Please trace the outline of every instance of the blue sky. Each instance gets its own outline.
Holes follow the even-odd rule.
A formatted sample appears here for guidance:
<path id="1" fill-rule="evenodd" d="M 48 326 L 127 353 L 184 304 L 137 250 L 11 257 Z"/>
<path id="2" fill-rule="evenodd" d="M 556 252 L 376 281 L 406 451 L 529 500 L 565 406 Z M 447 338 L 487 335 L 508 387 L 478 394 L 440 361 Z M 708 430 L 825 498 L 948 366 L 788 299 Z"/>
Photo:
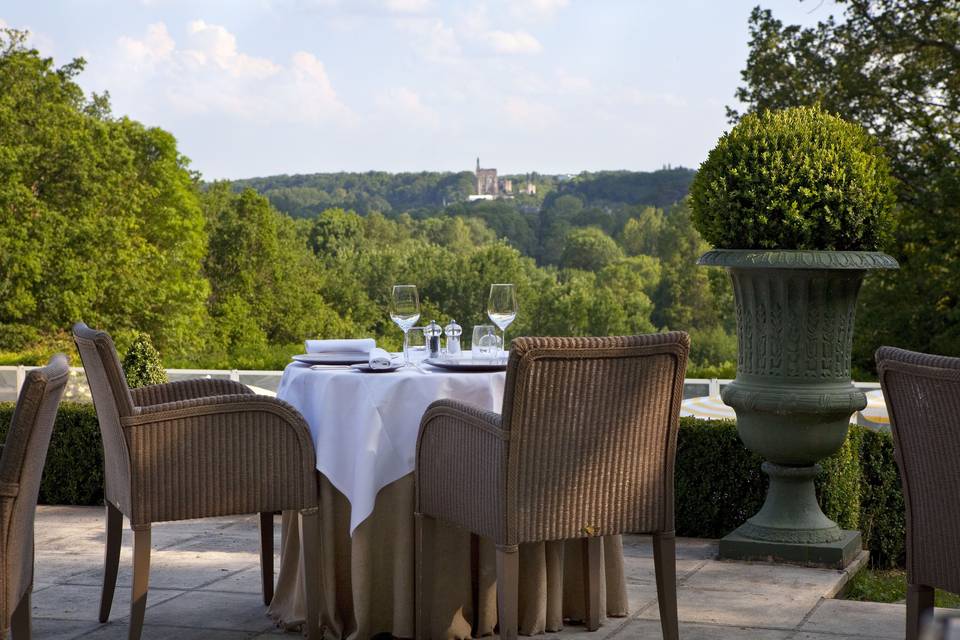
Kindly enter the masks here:
<path id="1" fill-rule="evenodd" d="M 0 4 L 0 24 L 32 31 L 32 45 L 61 63 L 82 55 L 89 63 L 79 80 L 86 91 L 110 91 L 114 112 L 169 130 L 177 137 L 181 150 L 206 179 L 343 170 L 470 170 L 479 154 L 483 164 L 507 172 L 573 173 L 601 169 L 653 170 L 666 164 L 697 167 L 727 125 L 723 106 L 730 105 L 747 55 L 748 15 L 758 0 L 472 0 L 264 0 L 250 1 L 112 0 L 16 0 Z M 839 11 L 831 0 L 768 0 L 762 4 L 787 23 L 811 24 Z"/>

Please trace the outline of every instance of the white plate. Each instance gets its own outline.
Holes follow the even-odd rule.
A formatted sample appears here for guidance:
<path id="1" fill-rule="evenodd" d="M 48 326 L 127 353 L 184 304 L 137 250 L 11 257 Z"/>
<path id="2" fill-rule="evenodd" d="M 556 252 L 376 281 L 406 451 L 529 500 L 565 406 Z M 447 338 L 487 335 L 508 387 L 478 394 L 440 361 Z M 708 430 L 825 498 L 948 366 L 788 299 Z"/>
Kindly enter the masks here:
<path id="1" fill-rule="evenodd" d="M 354 354 L 342 353 L 309 353 L 291 356 L 295 361 L 307 364 L 349 365 L 368 362 L 369 356 L 361 353 Z"/>
<path id="2" fill-rule="evenodd" d="M 474 372 L 485 372 L 504 371 L 507 367 L 507 359 L 487 359 L 489 360 L 464 358 L 465 359 L 440 359 L 428 358 L 423 361 L 432 366 L 453 371 Z"/>

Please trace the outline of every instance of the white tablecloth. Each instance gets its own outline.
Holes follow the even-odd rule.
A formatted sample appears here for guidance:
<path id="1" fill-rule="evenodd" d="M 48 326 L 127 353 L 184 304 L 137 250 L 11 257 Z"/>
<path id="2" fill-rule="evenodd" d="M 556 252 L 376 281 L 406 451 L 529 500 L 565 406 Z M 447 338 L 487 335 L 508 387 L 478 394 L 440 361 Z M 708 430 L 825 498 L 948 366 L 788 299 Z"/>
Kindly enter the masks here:
<path id="1" fill-rule="evenodd" d="M 351 507 L 350 535 L 371 513 L 379 490 L 413 471 L 417 436 L 421 417 L 431 401 L 448 398 L 467 402 L 488 410 L 501 411 L 506 373 L 454 373 L 431 369 L 427 375 L 413 368 L 387 373 L 367 373 L 345 368 L 312 369 L 298 362 L 286 367 L 276 396 L 292 405 L 305 417 L 310 428 L 317 454 L 317 468 L 349 500 Z"/>

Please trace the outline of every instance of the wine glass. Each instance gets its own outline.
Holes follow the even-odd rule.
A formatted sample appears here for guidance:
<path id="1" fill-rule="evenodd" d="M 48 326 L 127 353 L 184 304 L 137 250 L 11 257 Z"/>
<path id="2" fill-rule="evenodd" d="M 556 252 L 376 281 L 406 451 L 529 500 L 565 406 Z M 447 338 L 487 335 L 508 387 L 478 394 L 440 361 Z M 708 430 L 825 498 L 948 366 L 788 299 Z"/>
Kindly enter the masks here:
<path id="1" fill-rule="evenodd" d="M 418 292 L 415 285 L 395 285 L 392 290 L 392 295 L 390 305 L 390 317 L 404 333 L 403 352 L 405 366 L 410 364 L 408 349 L 408 332 L 420 318 L 420 308 Z"/>
<path id="2" fill-rule="evenodd" d="M 503 346 L 505 350 L 509 349 L 506 337 L 506 328 L 515 320 L 518 310 L 514 284 L 491 284 L 487 310 L 490 320 L 503 332 Z"/>

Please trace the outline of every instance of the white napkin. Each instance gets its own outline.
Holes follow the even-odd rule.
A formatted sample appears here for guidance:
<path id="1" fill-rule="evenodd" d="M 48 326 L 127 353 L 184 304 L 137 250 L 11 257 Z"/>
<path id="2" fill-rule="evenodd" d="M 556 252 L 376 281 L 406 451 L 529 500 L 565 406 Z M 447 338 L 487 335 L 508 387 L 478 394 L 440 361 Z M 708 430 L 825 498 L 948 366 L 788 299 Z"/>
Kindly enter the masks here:
<path id="1" fill-rule="evenodd" d="M 371 338 L 365 339 L 339 339 L 317 340 L 306 340 L 305 347 L 307 353 L 327 353 L 366 354 L 375 349 L 376 345 L 375 340 Z"/>
<path id="2" fill-rule="evenodd" d="M 392 357 L 386 350 L 379 348 L 375 348 L 370 351 L 369 358 L 369 367 L 372 369 L 389 369 L 392 365 Z"/>

